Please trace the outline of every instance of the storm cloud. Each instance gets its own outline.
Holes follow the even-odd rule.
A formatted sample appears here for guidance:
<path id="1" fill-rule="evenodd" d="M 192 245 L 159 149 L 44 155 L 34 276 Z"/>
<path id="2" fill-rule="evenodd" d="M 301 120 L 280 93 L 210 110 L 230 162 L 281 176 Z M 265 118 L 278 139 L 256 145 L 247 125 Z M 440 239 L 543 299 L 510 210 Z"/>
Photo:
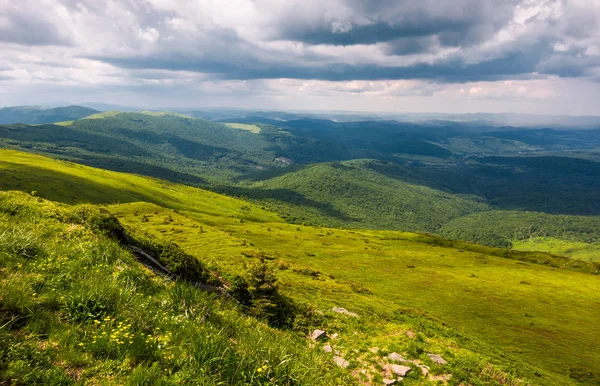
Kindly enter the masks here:
<path id="1" fill-rule="evenodd" d="M 289 79 L 332 82 L 419 80 L 427 90 L 440 89 L 429 84 L 460 84 L 470 82 L 498 82 L 549 79 L 579 79 L 594 85 L 600 80 L 600 2 L 593 0 L 455 0 L 451 1 L 363 0 L 210 0 L 204 1 L 158 0 L 0 0 L 0 79 L 3 83 L 69 86 L 159 87 L 200 86 L 202 82 L 215 82 Z M 343 91 L 347 87 L 332 87 Z"/>

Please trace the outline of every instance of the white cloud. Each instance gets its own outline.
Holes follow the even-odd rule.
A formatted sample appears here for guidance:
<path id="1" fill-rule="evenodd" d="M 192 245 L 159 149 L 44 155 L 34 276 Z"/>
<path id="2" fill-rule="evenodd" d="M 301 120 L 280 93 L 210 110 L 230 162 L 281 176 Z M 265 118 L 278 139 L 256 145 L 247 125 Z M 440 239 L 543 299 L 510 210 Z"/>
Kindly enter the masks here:
<path id="1" fill-rule="evenodd" d="M 558 84 L 570 90 L 585 89 L 588 97 L 600 79 L 600 2 L 591 0 L 486 0 L 367 2 L 356 0 L 230 0 L 185 1 L 181 0 L 0 0 L 0 89 L 9 90 L 23 89 L 13 95 L 33 95 L 40 89 L 62 91 L 57 88 L 95 90 L 97 96 L 128 87 L 135 92 L 165 87 L 164 98 L 178 100 L 178 94 L 226 95 L 243 103 L 250 93 L 293 105 L 294 98 L 321 107 L 323 97 L 337 104 L 363 98 L 375 108 L 378 101 L 408 98 L 431 98 L 447 104 L 432 107 L 442 110 L 465 100 L 512 101 L 532 100 L 555 104 L 560 92 Z M 573 102 L 563 106 L 572 106 L 583 97 L 572 91 Z M 10 104 L 10 93 L 4 91 L 2 101 Z M 46 91 L 45 98 L 55 99 L 52 92 Z"/>

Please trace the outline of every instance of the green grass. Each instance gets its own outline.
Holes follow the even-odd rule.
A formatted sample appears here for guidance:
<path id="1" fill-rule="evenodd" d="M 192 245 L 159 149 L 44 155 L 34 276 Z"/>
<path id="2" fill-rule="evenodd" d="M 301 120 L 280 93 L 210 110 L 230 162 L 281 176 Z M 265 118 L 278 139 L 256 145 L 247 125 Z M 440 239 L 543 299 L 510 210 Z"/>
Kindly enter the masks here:
<path id="1" fill-rule="evenodd" d="M 538 237 L 525 240 L 513 241 L 513 249 L 525 251 L 543 251 L 579 259 L 585 261 L 596 262 L 600 262 L 600 245 L 581 242 L 564 240 L 550 237 Z"/>
<path id="2" fill-rule="evenodd" d="M 5 189 L 37 190 L 39 195 L 70 203 L 81 202 L 105 203 L 135 237 L 146 237 L 163 242 L 174 242 L 184 250 L 227 278 L 242 274 L 256 258 L 262 256 L 277 272 L 281 293 L 322 313 L 323 318 L 299 324 L 304 328 L 321 327 L 341 333 L 337 344 L 354 369 L 364 368 L 370 359 L 380 364 L 382 359 L 367 358 L 368 348 L 375 346 L 399 352 L 428 364 L 425 352 L 438 351 L 451 360 L 448 368 L 433 368 L 438 372 L 451 371 L 456 384 L 485 384 L 484 379 L 495 374 L 487 384 L 502 384 L 501 378 L 511 379 L 507 384 L 515 384 L 517 377 L 539 385 L 574 385 L 574 378 L 599 377 L 600 353 L 596 344 L 600 334 L 596 321 L 600 318 L 600 283 L 597 276 L 575 271 L 571 261 L 541 254 L 512 255 L 506 251 L 462 243 L 452 243 L 431 236 L 393 231 L 345 230 L 284 224 L 277 216 L 241 201 L 196 189 L 137 176 L 99 170 L 22 153 L 2 152 L 0 182 Z M 349 320 L 329 311 L 336 305 L 360 314 L 359 320 Z M 422 342 L 406 338 L 406 329 L 424 334 Z M 407 384 L 422 384 L 423 378 L 416 377 Z M 550 266 L 530 263 L 535 259 Z"/>
<path id="3" fill-rule="evenodd" d="M 156 276 L 136 261 L 129 251 L 86 222 L 73 224 L 81 210 L 48 202 L 19 193 L 0 192 L 0 384 L 72 385 L 76 384 L 129 385 L 217 385 L 228 384 L 251 385 L 314 385 L 353 384 L 350 375 L 337 369 L 320 350 L 308 348 L 304 338 L 288 332 L 273 329 L 243 314 L 234 303 L 204 292 L 186 282 L 170 282 Z M 86 208 L 98 218 L 107 217 L 99 208 Z"/>
<path id="4" fill-rule="evenodd" d="M 143 214 L 149 219 L 142 228 L 153 237 L 173 240 L 191 254 L 204 257 L 212 266 L 231 271 L 244 264 L 245 256 L 261 250 L 289 267 L 280 274 L 283 293 L 302 301 L 309 301 L 325 310 L 334 306 L 343 306 L 372 320 L 393 321 L 393 311 L 399 308 L 423 312 L 476 340 L 477 351 L 486 352 L 486 347 L 494 347 L 512 357 L 512 361 L 525 363 L 543 369 L 545 377 L 554 372 L 564 373 L 580 367 L 591 369 L 599 368 L 598 353 L 594 342 L 600 333 L 593 321 L 600 316 L 598 308 L 600 284 L 595 276 L 550 268 L 452 248 L 434 247 L 417 241 L 420 236 L 409 233 L 323 229 L 283 224 L 255 224 L 231 220 L 226 222 L 190 214 L 191 218 L 181 214 L 173 217 L 173 223 L 164 224 L 163 218 L 169 213 L 144 204 L 129 204 L 110 208 L 126 224 L 137 229 L 141 229 Z M 373 328 L 364 338 L 368 341 L 385 340 L 377 330 L 391 328 L 386 324 Z M 546 384 L 568 384 L 567 378 L 553 381 L 544 377 Z M 199 224 L 204 233 L 197 233 Z"/>
<path id="5" fill-rule="evenodd" d="M 232 123 L 225 123 L 225 125 L 231 128 L 234 128 L 249 131 L 253 133 L 257 134 L 261 132 L 261 128 L 253 124 Z"/>
<path id="6" fill-rule="evenodd" d="M 57 160 L 31 154 L 8 150 L 0 150 L 0 189 L 9 190 L 36 191 L 39 196 L 53 200 L 71 204 L 82 203 L 109 203 L 146 201 L 170 208 L 230 217 L 250 219 L 257 221 L 280 221 L 277 216 L 245 201 L 227 197 L 207 191 L 151 178 L 93 168 L 69 162 Z"/>
<path id="7" fill-rule="evenodd" d="M 450 248 L 436 248 L 407 240 L 394 233 L 333 231 L 303 228 L 298 232 L 294 226 L 271 226 L 271 233 L 268 224 L 252 228 L 242 224 L 231 228 L 238 230 L 234 234 L 249 240 L 270 253 L 283 255 L 284 259 L 333 276 L 338 279 L 354 282 L 367 289 L 377 298 L 398 306 L 422 310 L 471 336 L 514 355 L 522 360 L 550 371 L 568 372 L 570 367 L 584 366 L 593 369 L 600 368 L 599 356 L 594 342 L 600 335 L 600 331 L 594 321 L 600 317 L 600 284 L 595 276 L 552 269 Z M 333 293 L 328 301 L 340 303 L 366 313 L 375 304 L 364 300 L 356 304 L 348 300 L 347 294 Z M 295 292 L 295 279 L 287 285 Z M 396 237 L 401 240 L 386 240 Z"/>
<path id="8" fill-rule="evenodd" d="M 110 117 L 114 117 L 120 114 L 121 114 L 121 112 L 116 110 L 112 110 L 112 111 L 101 112 L 96 114 L 91 115 L 84 118 L 82 119 L 104 119 Z"/>

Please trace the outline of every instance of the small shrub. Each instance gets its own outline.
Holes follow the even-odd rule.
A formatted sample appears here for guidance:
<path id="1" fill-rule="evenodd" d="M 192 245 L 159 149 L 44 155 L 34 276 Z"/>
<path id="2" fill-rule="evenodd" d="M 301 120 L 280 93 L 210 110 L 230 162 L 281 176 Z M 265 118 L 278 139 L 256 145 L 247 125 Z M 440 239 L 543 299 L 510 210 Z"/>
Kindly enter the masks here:
<path id="1" fill-rule="evenodd" d="M 108 210 L 91 205 L 80 205 L 73 208 L 67 216 L 67 220 L 79 224 L 85 225 L 95 231 L 98 231 L 120 241 L 126 241 L 126 234 L 124 229 L 116 217 L 111 214 Z"/>

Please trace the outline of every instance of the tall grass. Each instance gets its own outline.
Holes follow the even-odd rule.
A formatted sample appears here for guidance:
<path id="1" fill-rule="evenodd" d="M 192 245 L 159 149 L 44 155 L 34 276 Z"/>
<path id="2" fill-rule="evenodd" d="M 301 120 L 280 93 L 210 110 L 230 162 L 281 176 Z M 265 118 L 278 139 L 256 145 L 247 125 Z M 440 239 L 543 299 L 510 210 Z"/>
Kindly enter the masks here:
<path id="1" fill-rule="evenodd" d="M 349 384 L 352 380 L 340 370 L 334 368 L 320 352 L 308 347 L 304 339 L 289 333 L 275 330 L 241 312 L 237 304 L 204 292 L 187 282 L 168 282 L 156 276 L 143 266 L 114 240 L 87 224 L 74 227 L 63 215 L 73 209 L 58 205 L 47 205 L 23 194 L 0 193 L 0 261 L 0 384 L 32 384 L 65 385 L 79 383 L 149 385 L 163 384 L 250 385 L 275 384 L 279 385 L 334 384 Z M 8 214 L 3 203 L 17 201 L 25 209 Z M 68 237 L 75 232 L 78 237 Z"/>

